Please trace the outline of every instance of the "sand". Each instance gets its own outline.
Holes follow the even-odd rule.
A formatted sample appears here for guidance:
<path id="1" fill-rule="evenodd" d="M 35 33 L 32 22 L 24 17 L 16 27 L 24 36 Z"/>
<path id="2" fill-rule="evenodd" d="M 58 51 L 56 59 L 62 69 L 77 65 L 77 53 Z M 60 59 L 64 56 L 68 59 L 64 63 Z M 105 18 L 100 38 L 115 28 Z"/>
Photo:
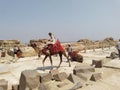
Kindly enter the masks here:
<path id="1" fill-rule="evenodd" d="M 63 56 L 63 61 L 60 68 L 58 69 L 60 73 L 61 72 L 65 72 L 69 75 L 71 73 L 73 73 L 73 70 L 76 65 L 91 65 L 93 59 L 94 60 L 103 60 L 104 62 L 104 64 L 102 68 L 95 68 L 95 71 L 101 73 L 102 73 L 102 79 L 99 80 L 95 82 L 92 81 L 86 82 L 88 84 L 77 90 L 119 90 L 120 86 L 120 60 L 117 58 L 113 60 L 105 58 L 107 57 L 105 56 L 109 56 L 111 52 L 116 51 L 115 47 L 110 48 L 112 49 L 105 48 L 104 50 L 100 49 L 94 50 L 96 51 L 91 50 L 87 50 L 87 51 L 85 54 L 84 51 L 79 52 L 79 54 L 83 55 L 84 59 L 83 63 L 82 64 L 77 62 L 71 62 L 71 67 L 68 66 L 70 65 L 66 62 L 66 58 L 64 57 Z M 4 63 L 0 63 L 0 79 L 4 79 L 8 81 L 12 84 L 19 84 L 19 81 L 21 73 L 24 70 L 28 70 L 28 69 L 32 70 L 36 70 L 40 73 L 48 73 L 50 71 L 50 67 L 51 67 L 49 59 L 48 58 L 45 62 L 45 71 L 42 70 L 42 61 L 44 57 L 43 55 L 38 61 L 38 57 L 36 56 L 32 56 L 34 57 L 27 57 L 18 59 L 17 62 L 12 62 L 13 58 L 11 57 L 7 58 L 3 58 L 2 57 L 1 62 L 6 62 Z M 59 88 L 58 89 L 57 84 L 61 83 L 59 82 L 52 81 L 51 83 L 48 83 L 50 87 L 54 89 L 51 90 L 57 90 L 55 89 L 63 90 L 67 90 L 74 85 L 69 81 L 67 80 L 63 81 L 69 84 Z M 59 61 L 59 56 L 54 56 L 52 57 L 53 61 L 54 69 L 58 65 L 60 60 Z"/>

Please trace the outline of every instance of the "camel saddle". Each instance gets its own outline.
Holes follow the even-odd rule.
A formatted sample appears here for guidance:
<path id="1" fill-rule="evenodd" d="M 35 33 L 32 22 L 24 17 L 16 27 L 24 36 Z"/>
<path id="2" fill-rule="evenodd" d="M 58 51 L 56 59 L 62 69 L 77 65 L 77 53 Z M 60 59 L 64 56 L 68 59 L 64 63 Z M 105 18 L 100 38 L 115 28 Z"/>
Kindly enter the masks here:
<path id="1" fill-rule="evenodd" d="M 59 40 L 57 40 L 55 44 L 49 44 L 47 48 L 45 46 L 42 50 L 42 54 L 43 52 L 45 54 L 47 50 L 49 50 L 51 54 L 57 54 L 59 52 L 63 52 L 64 50 L 64 49 L 61 44 Z"/>

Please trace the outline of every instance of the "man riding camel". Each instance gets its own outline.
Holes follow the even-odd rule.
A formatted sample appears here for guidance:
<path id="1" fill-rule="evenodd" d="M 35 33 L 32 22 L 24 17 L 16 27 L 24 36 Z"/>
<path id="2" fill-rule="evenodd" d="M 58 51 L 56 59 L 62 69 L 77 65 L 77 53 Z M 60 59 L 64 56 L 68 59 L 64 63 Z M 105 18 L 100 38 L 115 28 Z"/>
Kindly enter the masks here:
<path id="1" fill-rule="evenodd" d="M 56 42 L 56 40 L 54 36 L 50 31 L 48 34 L 50 37 L 50 39 L 48 41 L 46 46 L 45 47 L 49 48 L 49 46 L 55 44 Z"/>
<path id="2" fill-rule="evenodd" d="M 48 34 L 50 37 L 51 38 L 47 41 L 49 41 L 48 44 L 55 44 L 56 42 L 56 40 L 54 36 L 50 31 Z"/>
<path id="3" fill-rule="evenodd" d="M 43 63 L 43 70 L 45 70 L 44 65 L 44 63 L 47 58 L 48 57 L 49 57 L 51 65 L 51 68 L 53 68 L 52 57 L 50 56 L 54 55 L 59 54 L 60 60 L 60 62 L 57 68 L 59 68 L 62 62 L 62 55 L 64 55 L 68 61 L 69 63 L 69 68 L 71 66 L 70 62 L 66 54 L 65 50 L 62 46 L 59 40 L 56 40 L 53 34 L 52 33 L 48 33 L 48 34 L 50 37 L 50 38 L 44 47 L 40 49 L 39 47 L 37 48 L 33 46 L 35 45 L 30 45 L 37 51 L 38 49 L 38 56 L 39 58 L 42 54 L 45 55 L 45 56 L 42 63 Z"/>

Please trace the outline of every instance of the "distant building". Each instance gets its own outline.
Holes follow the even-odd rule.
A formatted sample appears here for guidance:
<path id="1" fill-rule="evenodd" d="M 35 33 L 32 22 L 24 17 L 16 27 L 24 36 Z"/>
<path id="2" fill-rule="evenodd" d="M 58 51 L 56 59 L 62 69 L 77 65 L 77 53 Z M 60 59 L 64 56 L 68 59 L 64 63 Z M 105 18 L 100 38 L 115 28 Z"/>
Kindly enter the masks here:
<path id="1" fill-rule="evenodd" d="M 13 47 L 15 45 L 20 45 L 20 41 L 18 40 L 0 40 L 0 47 Z"/>

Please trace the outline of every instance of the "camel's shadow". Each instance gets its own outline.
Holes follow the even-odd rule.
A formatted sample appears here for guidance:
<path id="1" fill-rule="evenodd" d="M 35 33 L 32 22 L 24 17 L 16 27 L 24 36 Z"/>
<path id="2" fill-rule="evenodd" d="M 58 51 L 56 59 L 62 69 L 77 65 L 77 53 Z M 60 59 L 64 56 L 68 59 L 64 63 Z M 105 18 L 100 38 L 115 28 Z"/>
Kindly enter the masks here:
<path id="1" fill-rule="evenodd" d="M 58 67 L 56 66 L 45 66 L 44 69 L 47 70 L 51 70 L 51 67 L 53 69 Z M 43 67 L 39 67 L 34 70 L 43 70 Z"/>

